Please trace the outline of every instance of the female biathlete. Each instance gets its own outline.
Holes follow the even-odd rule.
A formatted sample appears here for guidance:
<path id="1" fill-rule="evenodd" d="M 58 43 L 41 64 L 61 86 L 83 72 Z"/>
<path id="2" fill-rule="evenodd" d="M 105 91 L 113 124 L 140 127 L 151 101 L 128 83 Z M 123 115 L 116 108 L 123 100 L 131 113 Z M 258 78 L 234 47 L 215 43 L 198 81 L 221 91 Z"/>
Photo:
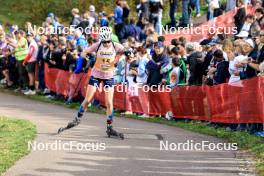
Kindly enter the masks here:
<path id="1" fill-rule="evenodd" d="M 100 87 L 100 83 L 102 82 L 104 86 L 105 96 L 105 102 L 107 109 L 107 132 L 106 130 L 108 136 L 118 136 L 124 138 L 123 134 L 115 131 L 112 126 L 113 120 L 113 97 L 114 91 L 113 87 L 114 83 L 114 73 L 117 53 L 124 53 L 124 47 L 120 44 L 112 42 L 112 29 L 108 27 L 101 27 L 99 31 L 99 42 L 98 42 L 87 48 L 82 52 L 82 57 L 86 57 L 87 54 L 96 52 L 96 60 L 93 68 L 92 69 L 91 75 L 86 92 L 86 96 L 79 109 L 77 116 L 73 121 L 69 123 L 67 127 L 59 129 L 59 133 L 64 130 L 77 126 L 80 122 L 80 120 L 91 101 L 92 101 L 97 88 Z"/>

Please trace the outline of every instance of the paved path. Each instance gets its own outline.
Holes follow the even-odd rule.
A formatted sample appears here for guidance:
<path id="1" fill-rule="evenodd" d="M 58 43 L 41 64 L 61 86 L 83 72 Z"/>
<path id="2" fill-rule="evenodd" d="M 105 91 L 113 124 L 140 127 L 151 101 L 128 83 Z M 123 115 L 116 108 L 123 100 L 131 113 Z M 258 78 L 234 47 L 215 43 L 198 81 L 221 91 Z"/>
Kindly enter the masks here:
<path id="1" fill-rule="evenodd" d="M 86 113 L 81 125 L 71 130 L 58 135 L 55 134 L 58 128 L 72 119 L 75 111 L 64 107 L 34 101 L 21 97 L 0 93 L 0 115 L 15 117 L 29 120 L 36 124 L 38 131 L 38 135 L 35 140 L 38 144 L 60 142 L 63 144 L 75 141 L 74 143 L 88 144 L 105 143 L 105 150 L 101 151 L 94 151 L 78 150 L 74 146 L 71 151 L 60 150 L 54 151 L 50 150 L 46 151 L 34 151 L 17 162 L 13 167 L 8 170 L 4 176 L 45 176 L 47 175 L 58 176 L 139 176 L 144 175 L 149 176 L 180 175 L 197 176 L 232 176 L 250 172 L 243 170 L 244 166 L 249 164 L 250 162 L 238 156 L 238 152 L 228 151 L 160 151 L 160 137 L 165 138 L 162 140 L 172 143 L 182 143 L 188 140 L 192 140 L 196 142 L 207 141 L 214 143 L 224 142 L 216 138 L 190 132 L 177 128 L 163 125 L 144 122 L 131 119 L 117 118 L 115 122 L 117 130 L 124 132 L 127 137 L 124 141 L 117 139 L 110 139 L 106 137 L 105 130 L 105 118 L 101 115 Z"/>

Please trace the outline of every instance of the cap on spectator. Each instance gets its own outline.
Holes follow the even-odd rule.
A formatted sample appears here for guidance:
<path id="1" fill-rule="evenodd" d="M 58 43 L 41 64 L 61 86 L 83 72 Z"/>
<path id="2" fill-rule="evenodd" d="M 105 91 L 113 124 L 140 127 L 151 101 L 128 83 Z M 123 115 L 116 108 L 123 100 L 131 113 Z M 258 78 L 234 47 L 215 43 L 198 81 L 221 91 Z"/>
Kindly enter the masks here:
<path id="1" fill-rule="evenodd" d="M 100 12 L 99 15 L 100 17 L 107 16 L 107 13 L 104 11 Z"/>
<path id="2" fill-rule="evenodd" d="M 186 45 L 186 49 L 189 51 L 194 51 L 194 44 L 192 43 L 187 43 Z"/>
<path id="3" fill-rule="evenodd" d="M 246 31 L 240 31 L 239 34 L 236 35 L 236 37 L 243 38 L 247 38 L 249 35 L 250 34 Z"/>
<path id="4" fill-rule="evenodd" d="M 48 17 L 54 18 L 55 17 L 54 13 L 50 12 L 49 14 L 48 12 Z"/>
<path id="5" fill-rule="evenodd" d="M 153 45 L 155 46 L 153 47 L 164 48 L 164 44 L 161 42 L 157 42 Z"/>
<path id="6" fill-rule="evenodd" d="M 94 5 L 90 5 L 89 8 L 90 13 L 91 12 L 95 12 L 95 6 Z"/>
<path id="7" fill-rule="evenodd" d="M 245 42 L 251 46 L 253 48 L 255 48 L 255 45 L 252 39 L 246 39 Z"/>
<path id="8" fill-rule="evenodd" d="M 35 36 L 30 32 L 29 32 L 25 35 L 28 36 Z"/>
<path id="9" fill-rule="evenodd" d="M 212 41 L 210 39 L 205 39 L 201 41 L 200 44 L 200 45 L 205 46 L 203 45 L 207 45 Z"/>
<path id="10" fill-rule="evenodd" d="M 169 44 L 168 49 L 171 53 L 172 50 L 175 46 L 176 45 L 170 45 Z"/>
<path id="11" fill-rule="evenodd" d="M 221 50 L 217 49 L 214 53 L 214 55 L 213 53 L 214 57 L 221 58 L 223 58 L 223 52 Z"/>
<path id="12" fill-rule="evenodd" d="M 213 46 L 217 44 L 218 43 L 214 40 L 212 40 L 206 45 Z"/>

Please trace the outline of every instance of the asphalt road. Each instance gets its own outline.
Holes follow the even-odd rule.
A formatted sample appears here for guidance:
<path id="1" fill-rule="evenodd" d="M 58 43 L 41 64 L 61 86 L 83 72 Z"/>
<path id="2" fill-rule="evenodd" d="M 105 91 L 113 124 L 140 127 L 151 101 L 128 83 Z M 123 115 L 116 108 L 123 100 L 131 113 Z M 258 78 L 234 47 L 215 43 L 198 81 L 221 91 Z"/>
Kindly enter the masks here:
<path id="1" fill-rule="evenodd" d="M 105 122 L 105 117 L 97 114 L 86 113 L 80 125 L 72 130 L 66 131 L 58 136 L 56 133 L 58 128 L 63 125 L 66 125 L 68 121 L 72 120 L 75 111 L 64 107 L 35 101 L 16 96 L 0 93 L 0 115 L 10 116 L 23 119 L 27 119 L 36 124 L 38 130 L 38 134 L 35 141 L 40 149 L 31 151 L 31 153 L 20 160 L 3 175 L 6 176 L 46 176 L 46 175 L 59 176 L 144 176 L 185 175 L 192 176 L 222 176 L 245 175 L 253 175 L 251 169 L 252 162 L 248 156 L 238 151 L 210 151 L 207 147 L 204 151 L 190 150 L 170 150 L 168 151 L 160 150 L 160 142 L 171 144 L 172 147 L 192 140 L 193 144 L 208 141 L 215 144 L 225 142 L 214 137 L 194 133 L 177 128 L 130 119 L 122 118 L 116 118 L 114 125 L 117 130 L 125 133 L 126 139 L 122 141 L 118 139 L 107 138 L 105 131 L 106 127 Z M 57 143 L 61 145 L 57 147 L 72 143 L 73 145 L 72 150 L 51 148 L 51 144 Z M 81 148 L 86 145 L 87 150 Z M 45 146 L 48 150 L 43 152 Z M 35 143 L 32 143 L 33 148 Z"/>

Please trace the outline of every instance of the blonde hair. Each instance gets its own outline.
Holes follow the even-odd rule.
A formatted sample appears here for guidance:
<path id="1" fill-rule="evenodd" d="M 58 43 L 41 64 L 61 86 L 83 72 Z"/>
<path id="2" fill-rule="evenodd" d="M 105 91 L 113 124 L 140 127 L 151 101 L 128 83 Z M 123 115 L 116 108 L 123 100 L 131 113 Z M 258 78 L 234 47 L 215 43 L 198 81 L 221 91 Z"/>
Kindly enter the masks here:
<path id="1" fill-rule="evenodd" d="M 89 19 L 90 16 L 88 11 L 86 11 L 83 15 L 84 20 L 85 19 Z"/>
<path id="2" fill-rule="evenodd" d="M 79 14 L 79 9 L 77 8 L 73 8 L 71 12 L 74 14 Z"/>
<path id="3" fill-rule="evenodd" d="M 231 40 L 229 39 L 225 39 L 223 42 L 223 48 L 222 46 L 223 51 L 227 52 L 228 51 L 233 51 L 234 50 L 234 46 Z"/>

